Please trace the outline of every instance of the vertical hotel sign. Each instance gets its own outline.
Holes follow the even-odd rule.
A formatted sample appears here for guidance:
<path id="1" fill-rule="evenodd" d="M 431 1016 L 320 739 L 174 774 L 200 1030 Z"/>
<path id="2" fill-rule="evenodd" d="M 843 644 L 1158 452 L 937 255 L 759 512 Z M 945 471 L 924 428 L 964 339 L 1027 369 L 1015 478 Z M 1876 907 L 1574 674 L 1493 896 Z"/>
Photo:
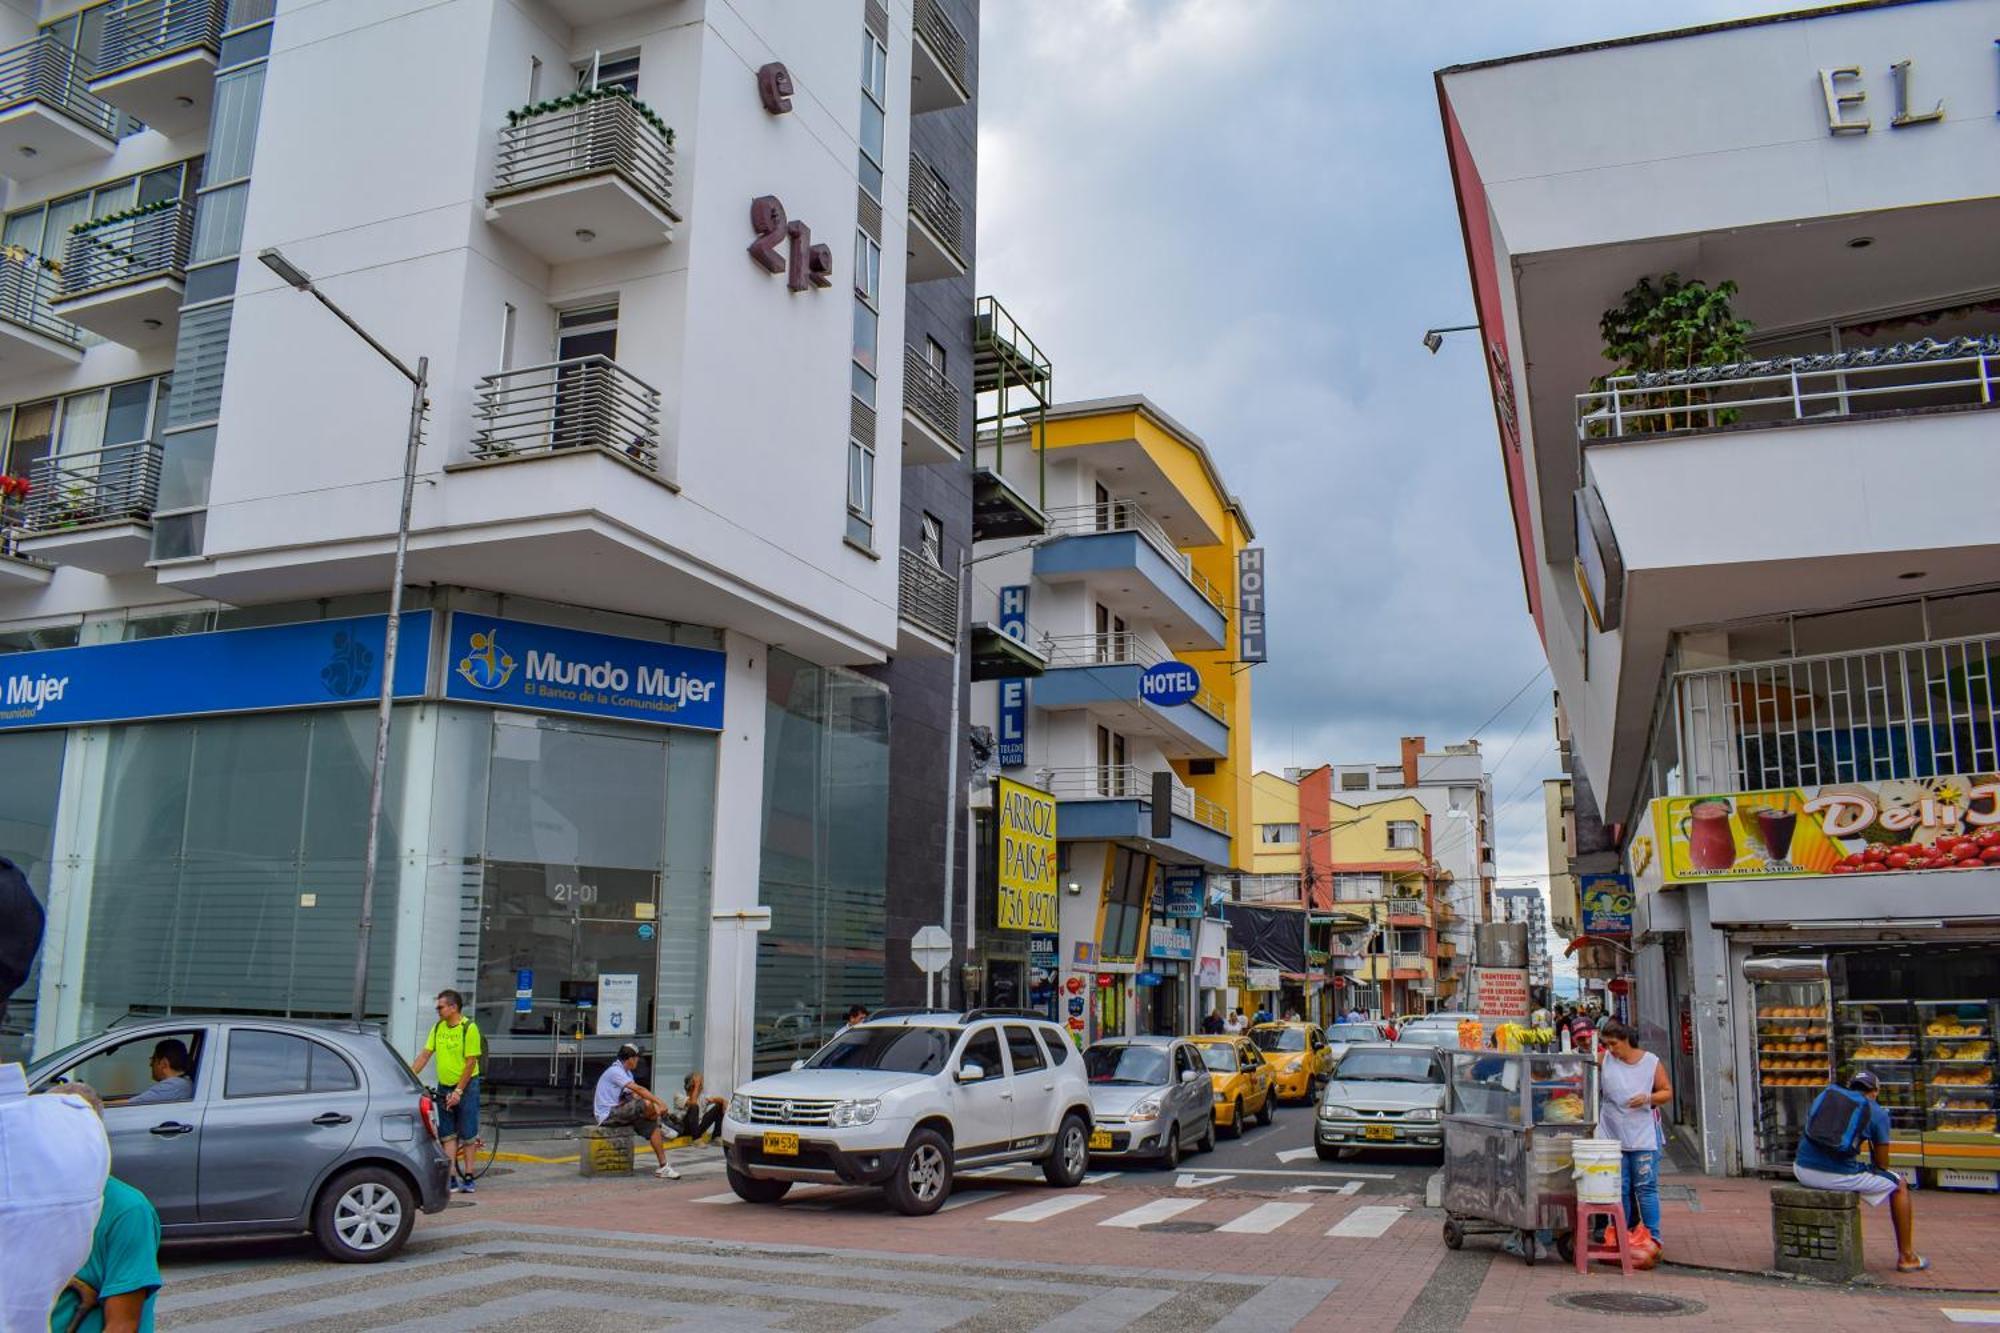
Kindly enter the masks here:
<path id="1" fill-rule="evenodd" d="M 997 790 L 999 867 L 998 872 L 997 927 L 1001 928 L 1052 933 L 1058 929 L 1056 802 L 1049 793 L 1000 777 Z"/>
<path id="2" fill-rule="evenodd" d="M 1239 625 L 1239 643 L 1238 662 L 1244 664 L 1267 662 L 1267 644 L 1265 610 L 1265 553 L 1263 548 L 1247 547 L 1238 553 L 1237 601 Z"/>
<path id="3" fill-rule="evenodd" d="M 1027 681 L 1023 678 L 998 680 L 998 762 L 1003 769 L 1026 766 L 1025 739 Z M 1029 589 L 1027 585 L 1010 585 L 999 589 L 999 630 L 1007 636 L 1024 645 L 1028 642 L 1027 611 Z"/>

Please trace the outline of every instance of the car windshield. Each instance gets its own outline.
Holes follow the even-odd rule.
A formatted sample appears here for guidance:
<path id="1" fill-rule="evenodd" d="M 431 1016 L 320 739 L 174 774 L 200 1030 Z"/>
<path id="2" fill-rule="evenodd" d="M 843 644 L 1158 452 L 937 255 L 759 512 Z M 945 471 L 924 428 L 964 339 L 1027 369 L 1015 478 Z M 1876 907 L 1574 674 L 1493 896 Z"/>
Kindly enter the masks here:
<path id="1" fill-rule="evenodd" d="M 1436 1027 L 1414 1027 L 1403 1030 L 1398 1039 L 1399 1043 L 1403 1044 L 1442 1048 L 1455 1048 L 1458 1044 L 1456 1029 Z"/>
<path id="2" fill-rule="evenodd" d="M 1268 1052 L 1292 1052 L 1303 1051 L 1306 1047 L 1305 1029 L 1294 1027 L 1269 1026 L 1254 1029 L 1250 1037 L 1261 1050 Z"/>
<path id="3" fill-rule="evenodd" d="M 866 1026 L 844 1030 L 819 1049 L 806 1063 L 807 1068 L 910 1073 L 928 1075 L 944 1070 L 957 1035 L 957 1029 L 934 1027 Z"/>
<path id="4" fill-rule="evenodd" d="M 1161 1085 L 1167 1082 L 1168 1061 L 1166 1052 L 1158 1047 L 1110 1044 L 1092 1046 L 1082 1053 L 1088 1082 L 1094 1085 Z"/>
<path id="5" fill-rule="evenodd" d="M 1350 1052 L 1340 1063 L 1338 1077 L 1342 1082 L 1365 1081 L 1380 1081 L 1441 1084 L 1443 1080 L 1432 1057 L 1422 1055 L 1370 1050 Z"/>
<path id="6" fill-rule="evenodd" d="M 1379 1031 L 1373 1024 L 1337 1024 L 1327 1030 L 1328 1040 L 1336 1042 L 1365 1042 L 1379 1039 Z"/>
<path id="7" fill-rule="evenodd" d="M 1234 1072 L 1239 1068 L 1235 1050 L 1231 1045 L 1219 1043 L 1203 1044 L 1198 1047 L 1205 1065 L 1209 1070 L 1221 1072 Z"/>

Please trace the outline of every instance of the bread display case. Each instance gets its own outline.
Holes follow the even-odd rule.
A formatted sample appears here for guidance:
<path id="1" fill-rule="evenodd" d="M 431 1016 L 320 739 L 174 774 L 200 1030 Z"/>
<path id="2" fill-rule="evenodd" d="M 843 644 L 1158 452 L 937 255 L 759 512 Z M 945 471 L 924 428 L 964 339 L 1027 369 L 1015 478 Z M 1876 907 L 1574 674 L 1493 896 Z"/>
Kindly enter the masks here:
<path id="1" fill-rule="evenodd" d="M 1925 1096 L 1924 1165 L 1939 1170 L 1992 1171 L 2000 1160 L 2000 1106 L 1996 1106 L 1995 1009 L 1992 1001 L 1933 1000 L 1916 1002 Z"/>
<path id="2" fill-rule="evenodd" d="M 1744 966 L 1750 987 L 1757 1093 L 1757 1147 L 1759 1167 L 1790 1169 L 1807 1113 L 1813 1098 L 1831 1082 L 1833 1071 L 1833 1020 L 1827 959 L 1816 956 L 1783 955 L 1751 958 Z"/>

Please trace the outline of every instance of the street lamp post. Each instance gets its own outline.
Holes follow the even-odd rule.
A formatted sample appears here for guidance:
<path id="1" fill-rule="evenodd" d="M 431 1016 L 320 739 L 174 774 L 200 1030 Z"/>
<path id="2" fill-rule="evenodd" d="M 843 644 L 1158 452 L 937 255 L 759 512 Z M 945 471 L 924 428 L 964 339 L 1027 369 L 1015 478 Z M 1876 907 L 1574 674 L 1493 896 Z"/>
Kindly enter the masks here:
<path id="1" fill-rule="evenodd" d="M 420 357 L 412 370 L 313 284 L 311 278 L 271 246 L 259 252 L 259 260 L 289 285 L 314 297 L 410 382 L 412 391 L 377 704 L 377 724 L 371 775 L 351 1010 L 354 1021 L 364 1018 L 384 783 L 388 757 L 405 570 L 414 490 L 428 383 L 428 357 Z"/>

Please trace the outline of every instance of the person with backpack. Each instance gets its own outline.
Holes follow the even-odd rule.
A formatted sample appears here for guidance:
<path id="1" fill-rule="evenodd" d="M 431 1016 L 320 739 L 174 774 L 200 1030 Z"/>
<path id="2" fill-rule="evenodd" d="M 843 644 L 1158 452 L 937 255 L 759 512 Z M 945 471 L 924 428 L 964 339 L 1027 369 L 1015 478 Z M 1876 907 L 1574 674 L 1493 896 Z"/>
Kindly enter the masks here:
<path id="1" fill-rule="evenodd" d="M 1797 1181 L 1808 1188 L 1858 1194 L 1872 1207 L 1888 1201 L 1898 1247 L 1897 1272 L 1912 1273 L 1929 1269 L 1929 1261 L 1915 1252 L 1912 1196 L 1907 1181 L 1888 1167 L 1892 1124 L 1887 1109 L 1879 1104 L 1879 1081 L 1874 1073 L 1863 1069 L 1850 1077 L 1845 1088 L 1832 1084 L 1816 1096 L 1807 1114 L 1792 1170 Z M 1870 1145 L 1870 1161 L 1864 1165 L 1859 1155 L 1862 1143 Z"/>
<path id="2" fill-rule="evenodd" d="M 418 1075 L 434 1058 L 437 1081 L 434 1106 L 440 1143 L 452 1168 L 449 1191 L 476 1193 L 474 1165 L 475 1143 L 478 1131 L 480 1076 L 483 1060 L 483 1039 L 477 1024 L 463 1013 L 463 995 L 447 987 L 436 996 L 437 1020 L 412 1066 Z"/>

